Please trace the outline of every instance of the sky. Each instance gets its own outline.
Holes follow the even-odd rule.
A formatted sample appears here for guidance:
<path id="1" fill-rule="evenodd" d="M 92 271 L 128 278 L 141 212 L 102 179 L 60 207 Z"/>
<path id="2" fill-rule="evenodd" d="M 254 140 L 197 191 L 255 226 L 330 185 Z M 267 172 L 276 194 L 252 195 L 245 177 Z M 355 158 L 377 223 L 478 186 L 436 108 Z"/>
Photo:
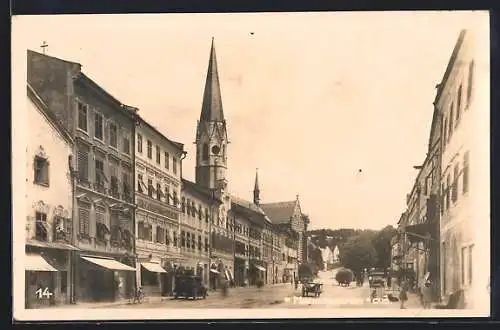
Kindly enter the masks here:
<path id="1" fill-rule="evenodd" d="M 41 52 L 40 44 L 46 40 L 48 55 L 81 63 L 83 72 L 123 103 L 140 108 L 140 115 L 171 139 L 185 144 L 188 155 L 183 162 L 183 176 L 194 181 L 196 123 L 199 118 L 211 42 L 214 36 L 225 117 L 228 127 L 228 180 L 231 193 L 251 201 L 256 168 L 258 168 L 262 202 L 290 201 L 299 196 L 302 211 L 310 216 L 310 228 L 356 228 L 377 229 L 396 224 L 405 208 L 405 196 L 412 188 L 417 172 L 412 166 L 422 164 L 426 154 L 432 116 L 435 87 L 441 80 L 461 28 L 486 23 L 489 17 L 483 12 L 346 12 L 336 13 L 95 15 L 13 16 L 13 33 L 16 46 Z"/>

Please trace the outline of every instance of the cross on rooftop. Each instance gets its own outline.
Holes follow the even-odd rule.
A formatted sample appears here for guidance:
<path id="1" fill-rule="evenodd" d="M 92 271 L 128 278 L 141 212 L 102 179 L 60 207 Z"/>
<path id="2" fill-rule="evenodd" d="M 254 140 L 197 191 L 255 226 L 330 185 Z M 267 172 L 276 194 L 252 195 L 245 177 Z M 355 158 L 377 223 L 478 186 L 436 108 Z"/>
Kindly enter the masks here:
<path id="1" fill-rule="evenodd" d="M 46 41 L 43 41 L 42 45 L 39 47 L 42 48 L 43 55 L 44 53 L 45 55 L 46 49 L 48 47 L 48 43 L 47 45 Z"/>

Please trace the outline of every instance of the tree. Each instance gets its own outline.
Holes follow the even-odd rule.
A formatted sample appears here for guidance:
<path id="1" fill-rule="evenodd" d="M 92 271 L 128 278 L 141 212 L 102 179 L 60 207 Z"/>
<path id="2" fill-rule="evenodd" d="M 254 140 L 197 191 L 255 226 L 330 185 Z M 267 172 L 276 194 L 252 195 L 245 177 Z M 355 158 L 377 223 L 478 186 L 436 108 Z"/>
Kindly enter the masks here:
<path id="1" fill-rule="evenodd" d="M 378 261 L 376 267 L 385 269 L 391 266 L 391 239 L 397 235 L 397 231 L 394 227 L 389 225 L 379 231 L 377 235 L 372 239 L 372 244 L 377 253 L 378 257 Z"/>
<path id="2" fill-rule="evenodd" d="M 340 262 L 344 267 L 352 270 L 355 272 L 357 272 L 364 268 L 369 268 L 375 266 L 377 263 L 377 254 L 374 248 L 371 243 L 371 235 L 362 232 L 362 234 L 352 237 L 345 243 L 340 251 Z"/>
<path id="3" fill-rule="evenodd" d="M 321 251 L 319 248 L 315 248 L 311 250 L 311 262 L 316 265 L 319 269 L 323 269 L 324 265 L 323 264 L 323 260 Z"/>

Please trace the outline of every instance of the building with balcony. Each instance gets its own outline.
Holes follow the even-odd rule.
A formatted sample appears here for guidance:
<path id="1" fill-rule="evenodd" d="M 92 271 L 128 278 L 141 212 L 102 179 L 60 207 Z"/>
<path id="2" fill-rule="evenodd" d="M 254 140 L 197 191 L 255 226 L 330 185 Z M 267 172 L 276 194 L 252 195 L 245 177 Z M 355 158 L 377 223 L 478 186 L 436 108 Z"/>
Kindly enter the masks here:
<path id="1" fill-rule="evenodd" d="M 73 152 L 73 145 L 74 141 L 66 127 L 62 124 L 28 82 L 27 89 L 27 125 L 29 129 L 27 141 L 26 186 L 27 217 L 26 221 L 25 294 L 25 308 L 33 308 L 70 303 L 74 295 L 72 266 L 73 251 L 77 249 L 73 246 L 72 187 L 72 175 L 70 166 Z"/>
<path id="2" fill-rule="evenodd" d="M 169 139 L 140 117 L 136 127 L 135 160 L 135 173 L 137 182 L 135 196 L 137 206 L 136 211 L 136 221 L 135 225 L 137 262 L 136 266 L 137 282 L 143 289 L 147 296 L 171 295 L 173 291 L 174 277 L 174 265 L 182 259 L 178 237 L 180 237 L 180 201 L 182 183 L 181 178 L 181 161 L 184 154 L 183 145 Z"/>
<path id="3" fill-rule="evenodd" d="M 488 287 L 490 270 L 489 266 L 490 236 L 489 232 L 490 206 L 489 179 L 487 173 L 490 173 L 489 160 L 489 52 L 487 52 L 489 41 L 487 33 L 481 37 L 473 30 L 463 30 L 459 36 L 441 82 L 438 86 L 437 93 L 434 103 L 443 123 L 440 130 L 441 150 L 441 219 L 440 223 L 441 265 L 441 296 L 446 297 L 458 292 L 463 293 L 465 308 L 489 307 L 489 296 Z"/>
<path id="4" fill-rule="evenodd" d="M 137 109 L 125 106 L 82 72 L 80 64 L 63 60 L 28 50 L 28 82 L 54 115 L 67 130 L 74 141 L 73 147 L 75 174 L 75 185 L 73 191 L 74 244 L 79 250 L 74 260 L 74 280 L 77 300 L 88 301 L 113 300 L 131 293 L 135 288 L 134 222 L 135 214 L 133 178 L 134 166 L 133 144 Z"/>

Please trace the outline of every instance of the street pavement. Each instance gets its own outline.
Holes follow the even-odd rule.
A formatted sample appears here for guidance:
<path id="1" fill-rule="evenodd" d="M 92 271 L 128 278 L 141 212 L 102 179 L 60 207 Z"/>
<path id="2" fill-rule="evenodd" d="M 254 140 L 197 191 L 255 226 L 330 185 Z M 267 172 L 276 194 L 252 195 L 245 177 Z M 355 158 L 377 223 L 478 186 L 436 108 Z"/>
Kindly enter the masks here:
<path id="1" fill-rule="evenodd" d="M 335 309 L 339 308 L 384 309 L 400 309 L 400 302 L 394 302 L 385 301 L 377 302 L 370 302 L 370 291 L 368 281 L 365 281 L 364 286 L 358 287 L 353 281 L 349 287 L 340 287 L 334 278 L 338 269 L 329 271 L 321 271 L 318 273 L 321 283 L 323 283 L 322 294 L 318 297 L 301 297 L 297 294 L 286 297 L 283 304 L 271 306 L 277 308 L 296 308 L 300 309 L 305 308 L 322 308 Z M 417 296 L 413 294 L 409 294 L 409 299 L 405 304 L 405 309 L 422 309 Z M 395 292 L 395 296 L 399 295 Z"/>
<path id="2" fill-rule="evenodd" d="M 340 287 L 335 280 L 336 269 L 318 273 L 320 281 L 323 285 L 323 291 L 320 297 L 301 297 L 301 285 L 296 289 L 289 283 L 267 285 L 261 288 L 250 287 L 244 288 L 229 288 L 229 295 L 225 297 L 218 291 L 211 291 L 205 300 L 200 298 L 196 300 L 179 298 L 175 299 L 168 297 L 148 297 L 140 304 L 132 304 L 127 301 L 117 302 L 107 304 L 103 303 L 89 304 L 78 304 L 74 307 L 85 308 L 133 308 L 137 309 L 146 308 L 184 309 L 189 308 L 262 308 L 308 308 L 323 308 L 334 309 L 341 308 L 400 309 L 399 302 L 385 302 L 373 303 L 369 302 L 370 290 L 367 282 L 361 287 L 357 287 L 354 282 L 348 287 Z M 409 294 L 409 301 L 404 305 L 408 309 L 422 309 L 415 294 Z"/>

